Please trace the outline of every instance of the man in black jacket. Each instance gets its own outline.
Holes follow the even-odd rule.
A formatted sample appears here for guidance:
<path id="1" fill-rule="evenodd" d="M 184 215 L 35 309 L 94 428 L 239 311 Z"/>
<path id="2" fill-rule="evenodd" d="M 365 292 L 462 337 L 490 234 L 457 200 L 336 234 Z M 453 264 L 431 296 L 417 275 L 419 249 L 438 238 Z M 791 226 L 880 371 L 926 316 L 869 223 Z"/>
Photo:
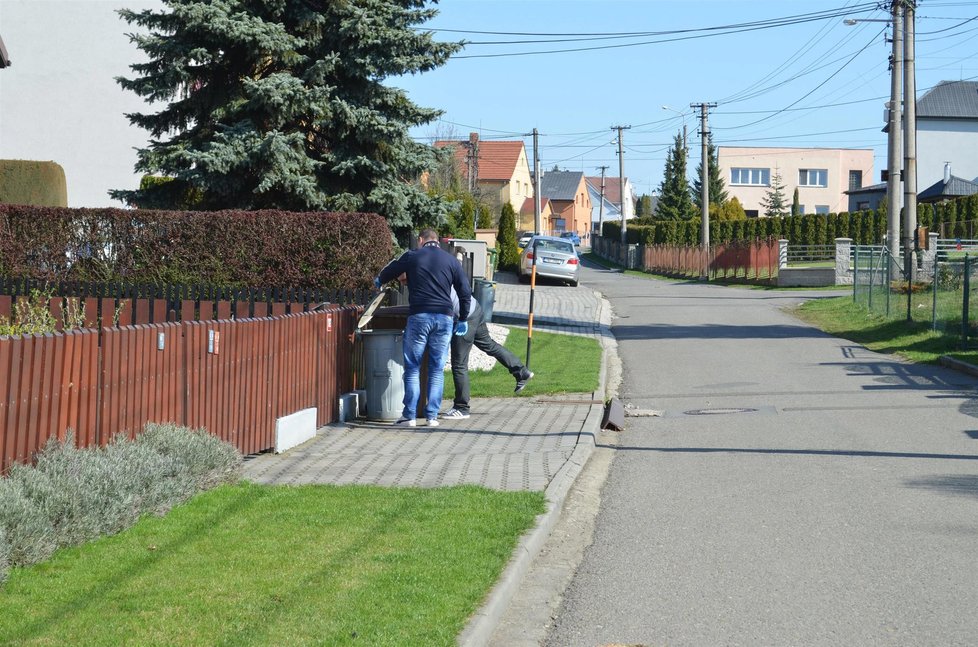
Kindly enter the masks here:
<path id="1" fill-rule="evenodd" d="M 494 340 L 489 333 L 484 311 L 477 301 L 473 299 L 467 321 L 467 331 L 462 335 L 454 335 L 451 340 L 451 364 L 455 393 L 452 409 L 441 416 L 447 419 L 466 419 L 470 417 L 470 387 L 468 371 L 469 355 L 473 345 L 498 361 L 509 371 L 516 381 L 515 393 L 518 393 L 524 389 L 528 381 L 534 375 L 520 360 L 517 356 Z M 458 298 L 453 293 L 454 303 L 458 307 Z"/>
<path id="2" fill-rule="evenodd" d="M 375 280 L 377 287 L 398 277 L 402 273 L 406 274 L 409 291 L 409 314 L 403 340 L 404 370 L 404 410 L 395 425 L 416 426 L 417 407 L 420 396 L 420 364 L 424 351 L 428 351 L 427 401 L 424 414 L 429 427 L 437 426 L 444 385 L 443 371 L 453 330 L 453 313 L 452 288 L 457 292 L 459 302 L 457 334 L 464 335 L 468 329 L 467 322 L 471 300 L 471 292 L 467 278 L 458 260 L 440 248 L 437 232 L 425 228 L 419 239 L 420 248 L 406 253 L 386 266 Z"/>

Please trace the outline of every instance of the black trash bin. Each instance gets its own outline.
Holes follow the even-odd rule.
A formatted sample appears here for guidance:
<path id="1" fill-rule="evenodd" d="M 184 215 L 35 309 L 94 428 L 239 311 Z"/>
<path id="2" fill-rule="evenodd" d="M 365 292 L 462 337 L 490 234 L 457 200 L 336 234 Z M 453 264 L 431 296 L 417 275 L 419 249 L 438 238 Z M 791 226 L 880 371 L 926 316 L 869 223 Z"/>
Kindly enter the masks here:
<path id="1" fill-rule="evenodd" d="M 495 291 L 495 282 L 480 278 L 476 278 L 474 281 L 473 298 L 478 302 L 484 313 L 484 318 L 487 323 L 491 322 L 493 315 Z"/>

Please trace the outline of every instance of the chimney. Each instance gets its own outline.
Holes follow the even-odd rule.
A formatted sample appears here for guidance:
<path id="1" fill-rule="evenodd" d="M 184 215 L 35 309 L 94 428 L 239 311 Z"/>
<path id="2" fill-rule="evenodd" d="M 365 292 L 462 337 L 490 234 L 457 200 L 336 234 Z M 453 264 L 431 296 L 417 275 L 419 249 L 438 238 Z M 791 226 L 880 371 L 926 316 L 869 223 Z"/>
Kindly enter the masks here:
<path id="1" fill-rule="evenodd" d="M 944 169 L 944 183 L 945 185 L 949 183 L 951 178 L 951 162 L 945 162 Z"/>

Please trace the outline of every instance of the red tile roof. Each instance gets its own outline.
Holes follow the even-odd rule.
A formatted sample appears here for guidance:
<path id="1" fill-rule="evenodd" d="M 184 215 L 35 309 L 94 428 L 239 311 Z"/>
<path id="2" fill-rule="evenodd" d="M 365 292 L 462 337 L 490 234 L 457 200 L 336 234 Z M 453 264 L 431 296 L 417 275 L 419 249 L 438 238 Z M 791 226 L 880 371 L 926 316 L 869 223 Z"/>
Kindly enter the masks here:
<path id="1" fill-rule="evenodd" d="M 620 182 L 618 177 L 611 177 L 607 176 L 604 178 L 605 182 L 604 198 L 613 204 L 620 205 L 621 201 Z M 586 176 L 586 181 L 600 193 L 601 187 L 601 176 Z"/>
<path id="2" fill-rule="evenodd" d="M 513 177 L 521 153 L 525 149 L 522 141 L 478 141 L 478 180 L 493 181 L 508 181 Z M 451 146 L 455 148 L 455 157 L 463 178 L 467 177 L 467 160 L 468 150 L 466 141 L 441 140 L 434 143 L 435 148 L 441 148 Z"/>
<path id="3" fill-rule="evenodd" d="M 534 205 L 534 198 L 526 198 L 520 210 L 520 215 L 531 215 L 535 214 Z M 545 197 L 541 197 L 541 213 L 545 212 L 549 201 L 549 199 Z"/>

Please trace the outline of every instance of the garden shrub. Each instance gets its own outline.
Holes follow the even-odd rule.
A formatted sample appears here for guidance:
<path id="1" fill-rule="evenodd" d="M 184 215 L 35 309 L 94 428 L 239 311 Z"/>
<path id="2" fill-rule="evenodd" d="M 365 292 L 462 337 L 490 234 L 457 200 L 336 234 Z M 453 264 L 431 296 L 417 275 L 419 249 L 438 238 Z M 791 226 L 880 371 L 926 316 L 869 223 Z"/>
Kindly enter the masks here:
<path id="1" fill-rule="evenodd" d="M 63 168 L 58 164 L 52 161 L 10 160 L 0 160 L 0 203 L 54 207 L 67 207 L 66 177 Z"/>
<path id="2" fill-rule="evenodd" d="M 521 254 L 516 237 L 516 212 L 510 203 L 506 202 L 502 207 L 500 216 L 496 242 L 498 253 L 498 266 L 501 270 L 518 271 Z"/>
<path id="3" fill-rule="evenodd" d="M 0 582 L 5 578 L 6 566 L 23 566 L 43 561 L 59 548 L 75 545 L 128 528 L 145 513 L 161 514 L 199 492 L 238 479 L 242 457 L 234 447 L 203 430 L 193 430 L 173 424 L 149 424 L 134 440 L 120 434 L 105 447 L 77 449 L 70 436 L 63 442 L 53 439 L 37 454 L 34 466 L 15 464 L 6 478 L 0 479 Z"/>
<path id="4" fill-rule="evenodd" d="M 52 208 L 0 205 L 0 274 L 44 281 L 86 281 L 152 284 L 205 284 L 235 287 L 282 287 L 339 289 L 367 287 L 393 254 L 391 231 L 385 220 L 376 214 L 315 212 L 301 213 L 272 210 L 211 212 Z"/>

